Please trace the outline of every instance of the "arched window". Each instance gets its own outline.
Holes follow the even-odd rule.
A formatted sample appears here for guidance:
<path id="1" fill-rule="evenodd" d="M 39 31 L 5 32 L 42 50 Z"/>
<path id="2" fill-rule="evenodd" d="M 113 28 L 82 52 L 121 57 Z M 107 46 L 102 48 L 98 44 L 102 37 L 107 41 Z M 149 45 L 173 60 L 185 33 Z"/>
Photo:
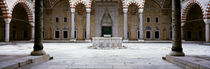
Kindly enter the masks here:
<path id="1" fill-rule="evenodd" d="M 157 16 L 155 20 L 156 20 L 156 24 L 157 23 L 159 22 L 159 18 Z"/>
<path id="2" fill-rule="evenodd" d="M 56 17 L 56 22 L 59 22 L 59 17 Z"/>
<path id="3" fill-rule="evenodd" d="M 150 17 L 147 17 L 147 22 L 150 22 Z"/>
<path id="4" fill-rule="evenodd" d="M 67 22 L 68 19 L 66 18 L 68 17 L 64 17 L 64 22 Z"/>
<path id="5" fill-rule="evenodd" d="M 151 39 L 151 27 L 147 26 L 146 29 L 146 39 Z"/>

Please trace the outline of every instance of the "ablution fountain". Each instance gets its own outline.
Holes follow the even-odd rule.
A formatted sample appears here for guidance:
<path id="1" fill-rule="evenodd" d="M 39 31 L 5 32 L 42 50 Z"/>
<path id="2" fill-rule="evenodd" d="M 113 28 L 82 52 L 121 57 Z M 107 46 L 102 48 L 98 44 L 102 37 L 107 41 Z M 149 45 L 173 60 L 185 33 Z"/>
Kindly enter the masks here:
<path id="1" fill-rule="evenodd" d="M 111 37 L 111 35 L 104 35 L 104 37 L 93 37 L 92 40 L 92 46 L 87 47 L 90 49 L 124 49 L 128 48 L 124 46 L 122 44 L 122 37 Z"/>

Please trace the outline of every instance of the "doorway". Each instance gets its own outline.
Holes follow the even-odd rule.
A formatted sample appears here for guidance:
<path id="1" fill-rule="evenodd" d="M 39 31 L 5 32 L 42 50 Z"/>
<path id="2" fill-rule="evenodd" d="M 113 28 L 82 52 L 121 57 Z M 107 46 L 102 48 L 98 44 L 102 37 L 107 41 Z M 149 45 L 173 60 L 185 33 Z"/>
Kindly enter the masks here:
<path id="1" fill-rule="evenodd" d="M 106 27 L 105 25 L 103 28 L 102 26 L 102 36 L 101 34 L 102 38 L 104 35 L 112 35 L 112 27 L 110 26 Z"/>

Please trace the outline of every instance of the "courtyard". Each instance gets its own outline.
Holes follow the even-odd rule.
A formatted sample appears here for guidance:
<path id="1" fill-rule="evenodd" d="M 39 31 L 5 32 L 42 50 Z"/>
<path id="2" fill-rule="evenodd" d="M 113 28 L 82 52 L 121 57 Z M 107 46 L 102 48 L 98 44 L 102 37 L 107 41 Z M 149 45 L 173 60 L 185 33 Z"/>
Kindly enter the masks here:
<path id="1" fill-rule="evenodd" d="M 122 68 L 131 69 L 182 69 L 182 68 L 174 64 L 168 62 L 162 59 L 162 57 L 166 56 L 171 50 L 172 43 L 123 43 L 124 46 L 127 46 L 127 49 L 118 49 L 104 50 L 88 49 L 88 46 L 91 46 L 91 43 L 44 43 L 44 49 L 48 55 L 49 53 L 51 57 L 52 56 L 53 56 L 53 60 L 40 64 L 31 66 L 27 66 L 27 68 L 25 69 L 73 69 L 78 68 L 91 69 L 95 68 L 96 69 L 100 68 L 111 69 L 124 69 Z M 0 49 L 0 55 L 11 55 L 15 56 L 22 55 L 29 55 L 30 53 L 33 49 L 33 43 L 13 43 L 10 45 L 2 45 Z M 183 43 L 183 48 L 186 55 L 193 55 L 206 56 L 210 56 L 210 46 L 192 43 Z"/>

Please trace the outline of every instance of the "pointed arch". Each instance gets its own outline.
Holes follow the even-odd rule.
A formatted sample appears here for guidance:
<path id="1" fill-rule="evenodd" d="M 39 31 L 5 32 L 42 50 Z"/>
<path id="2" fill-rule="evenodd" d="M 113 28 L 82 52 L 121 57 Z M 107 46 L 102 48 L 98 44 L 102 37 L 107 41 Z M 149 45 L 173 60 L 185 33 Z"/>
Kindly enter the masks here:
<path id="1" fill-rule="evenodd" d="M 210 19 L 210 0 L 208 4 L 208 5 L 205 11 L 206 11 L 204 18 L 205 19 Z"/>
<path id="2" fill-rule="evenodd" d="M 204 12 L 202 6 L 199 2 L 194 0 L 195 1 L 189 2 L 188 3 L 184 9 L 184 11 L 183 11 L 181 20 L 182 22 L 186 22 L 187 16 L 188 13 L 191 7 L 197 4 L 197 6 L 198 4 L 202 11 L 202 15 Z M 204 15 L 203 16 L 204 18 Z"/>
<path id="3" fill-rule="evenodd" d="M 34 22 L 33 14 L 31 9 L 30 9 L 29 5 L 26 1 L 20 0 L 16 2 L 15 2 L 12 8 L 11 12 L 13 12 L 14 9 L 16 5 L 20 4 L 21 5 L 24 7 L 27 13 L 28 17 L 29 23 Z"/>
<path id="4" fill-rule="evenodd" d="M 6 0 L 0 0 L 0 6 L 4 20 L 7 21 L 9 19 L 11 19 L 11 14 L 9 12 L 8 6 L 6 2 L 4 1 Z"/>

